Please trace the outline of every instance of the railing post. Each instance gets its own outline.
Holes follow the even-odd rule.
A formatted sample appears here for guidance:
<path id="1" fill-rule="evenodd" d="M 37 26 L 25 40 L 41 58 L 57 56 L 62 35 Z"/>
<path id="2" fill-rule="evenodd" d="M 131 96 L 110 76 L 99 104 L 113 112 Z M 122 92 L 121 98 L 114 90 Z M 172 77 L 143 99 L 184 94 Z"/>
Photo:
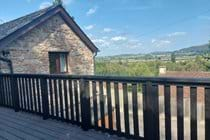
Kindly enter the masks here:
<path id="1" fill-rule="evenodd" d="M 90 99 L 89 86 L 89 82 L 84 80 L 85 79 L 80 79 L 80 95 L 81 107 L 81 111 L 82 125 L 82 129 L 85 131 L 89 130 L 91 126 L 91 122 L 90 107 Z"/>
<path id="2" fill-rule="evenodd" d="M 143 101 L 144 119 L 144 139 L 149 140 L 159 140 L 159 111 L 158 94 L 158 85 L 154 85 L 150 82 L 145 82 L 147 83 L 143 84 Z"/>
<path id="3" fill-rule="evenodd" d="M 49 118 L 49 108 L 48 93 L 47 78 L 45 77 L 43 77 L 39 80 L 41 80 L 41 90 L 42 102 L 43 116 L 44 121 L 45 120 Z"/>
<path id="4" fill-rule="evenodd" d="M 209 134 L 210 130 L 210 87 L 208 86 L 206 87 L 205 88 L 205 140 L 209 140 L 210 138 L 210 132 Z"/>
<path id="5" fill-rule="evenodd" d="M 19 105 L 19 99 L 18 90 L 18 86 L 17 77 L 16 77 L 13 75 L 11 75 L 10 79 L 11 89 L 12 95 L 13 105 L 15 112 L 18 112 L 20 108 Z"/>

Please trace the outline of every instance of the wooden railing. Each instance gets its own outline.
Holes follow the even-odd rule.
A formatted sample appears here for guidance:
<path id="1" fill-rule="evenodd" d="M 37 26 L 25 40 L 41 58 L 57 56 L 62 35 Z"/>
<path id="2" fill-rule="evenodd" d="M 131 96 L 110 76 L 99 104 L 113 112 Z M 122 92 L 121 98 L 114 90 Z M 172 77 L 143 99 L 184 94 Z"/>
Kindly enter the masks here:
<path id="1" fill-rule="evenodd" d="M 0 74 L 0 105 L 6 107 L 14 108 L 15 111 L 24 111 L 37 114 L 43 116 L 43 119 L 51 118 L 68 122 L 79 125 L 85 130 L 94 129 L 129 138 L 152 140 L 164 139 L 163 137 L 168 140 L 172 139 L 173 131 L 172 132 L 173 126 L 171 108 L 172 86 L 176 86 L 175 95 L 177 105 L 176 108 L 177 112 L 176 116 L 177 128 L 177 139 L 181 140 L 185 138 L 184 129 L 185 120 L 184 109 L 184 87 L 189 87 L 190 91 L 190 134 L 190 138 L 194 140 L 199 139 L 198 134 L 197 105 L 198 87 L 203 87 L 204 91 L 205 107 L 205 112 L 204 125 L 205 135 L 203 136 L 206 140 L 210 140 L 210 79 L 162 78 L 140 77 L 116 77 L 94 76 L 55 75 L 21 74 Z M 159 109 L 160 100 L 159 99 L 161 92 L 164 99 L 164 122 L 165 126 L 164 137 L 160 131 L 162 125 Z M 163 87 L 163 91 L 159 91 L 161 86 Z"/>

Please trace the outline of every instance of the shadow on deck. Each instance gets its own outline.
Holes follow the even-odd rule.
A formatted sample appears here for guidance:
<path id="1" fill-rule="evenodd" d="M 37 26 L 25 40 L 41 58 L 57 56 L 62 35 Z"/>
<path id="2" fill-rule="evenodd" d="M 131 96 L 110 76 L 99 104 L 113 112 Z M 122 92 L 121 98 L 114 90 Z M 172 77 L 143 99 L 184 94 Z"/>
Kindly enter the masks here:
<path id="1" fill-rule="evenodd" d="M 42 139 L 51 140 L 99 140 L 97 139 L 106 140 L 114 140 L 121 139 L 116 136 L 109 136 L 108 134 L 91 130 L 87 131 L 83 131 L 80 127 L 70 124 L 64 122 L 60 122 L 55 120 L 50 119 L 46 120 L 43 120 L 42 117 L 27 113 L 21 112 L 14 112 L 14 110 L 1 107 L 0 108 L 0 139 L 6 140 L 4 139 L 12 140 L 21 140 L 19 139 L 34 140 Z"/>

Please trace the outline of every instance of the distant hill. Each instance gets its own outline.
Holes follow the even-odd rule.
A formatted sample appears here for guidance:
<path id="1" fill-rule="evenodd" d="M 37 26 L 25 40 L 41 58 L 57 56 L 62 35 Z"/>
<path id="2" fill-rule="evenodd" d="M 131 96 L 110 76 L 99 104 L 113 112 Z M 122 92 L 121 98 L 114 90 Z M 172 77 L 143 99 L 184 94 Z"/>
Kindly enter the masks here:
<path id="1" fill-rule="evenodd" d="M 113 56 L 97 57 L 98 60 L 118 60 L 122 59 L 127 60 L 147 60 L 157 60 L 170 61 L 171 57 L 171 53 L 175 53 L 177 58 L 177 59 L 184 60 L 195 58 L 197 55 L 201 55 L 209 51 L 209 47 L 208 44 L 203 44 L 205 45 L 194 46 L 174 51 L 156 52 L 154 52 L 146 54 L 122 54 Z"/>
<path id="2" fill-rule="evenodd" d="M 209 51 L 209 47 L 208 44 L 203 45 L 195 46 L 194 46 L 186 48 L 185 48 L 175 51 L 174 52 L 178 54 L 180 53 L 184 54 L 182 53 L 189 54 L 187 53 L 198 54 L 202 54 L 208 51 Z"/>

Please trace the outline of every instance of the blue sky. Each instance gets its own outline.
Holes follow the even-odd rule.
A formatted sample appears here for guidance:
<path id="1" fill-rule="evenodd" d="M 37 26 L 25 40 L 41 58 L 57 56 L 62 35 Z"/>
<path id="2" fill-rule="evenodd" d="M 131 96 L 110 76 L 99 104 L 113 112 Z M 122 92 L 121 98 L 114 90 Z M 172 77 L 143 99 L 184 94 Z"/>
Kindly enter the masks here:
<path id="1" fill-rule="evenodd" d="M 116 54 L 145 53 L 156 51 L 170 51 L 195 45 L 204 44 L 210 40 L 210 0 L 64 0 L 65 7 L 70 14 L 96 45 L 100 50 L 99 56 L 116 55 Z M 0 7 L 0 22 L 5 22 L 19 17 L 47 6 L 53 1 L 51 0 L 2 0 Z"/>

